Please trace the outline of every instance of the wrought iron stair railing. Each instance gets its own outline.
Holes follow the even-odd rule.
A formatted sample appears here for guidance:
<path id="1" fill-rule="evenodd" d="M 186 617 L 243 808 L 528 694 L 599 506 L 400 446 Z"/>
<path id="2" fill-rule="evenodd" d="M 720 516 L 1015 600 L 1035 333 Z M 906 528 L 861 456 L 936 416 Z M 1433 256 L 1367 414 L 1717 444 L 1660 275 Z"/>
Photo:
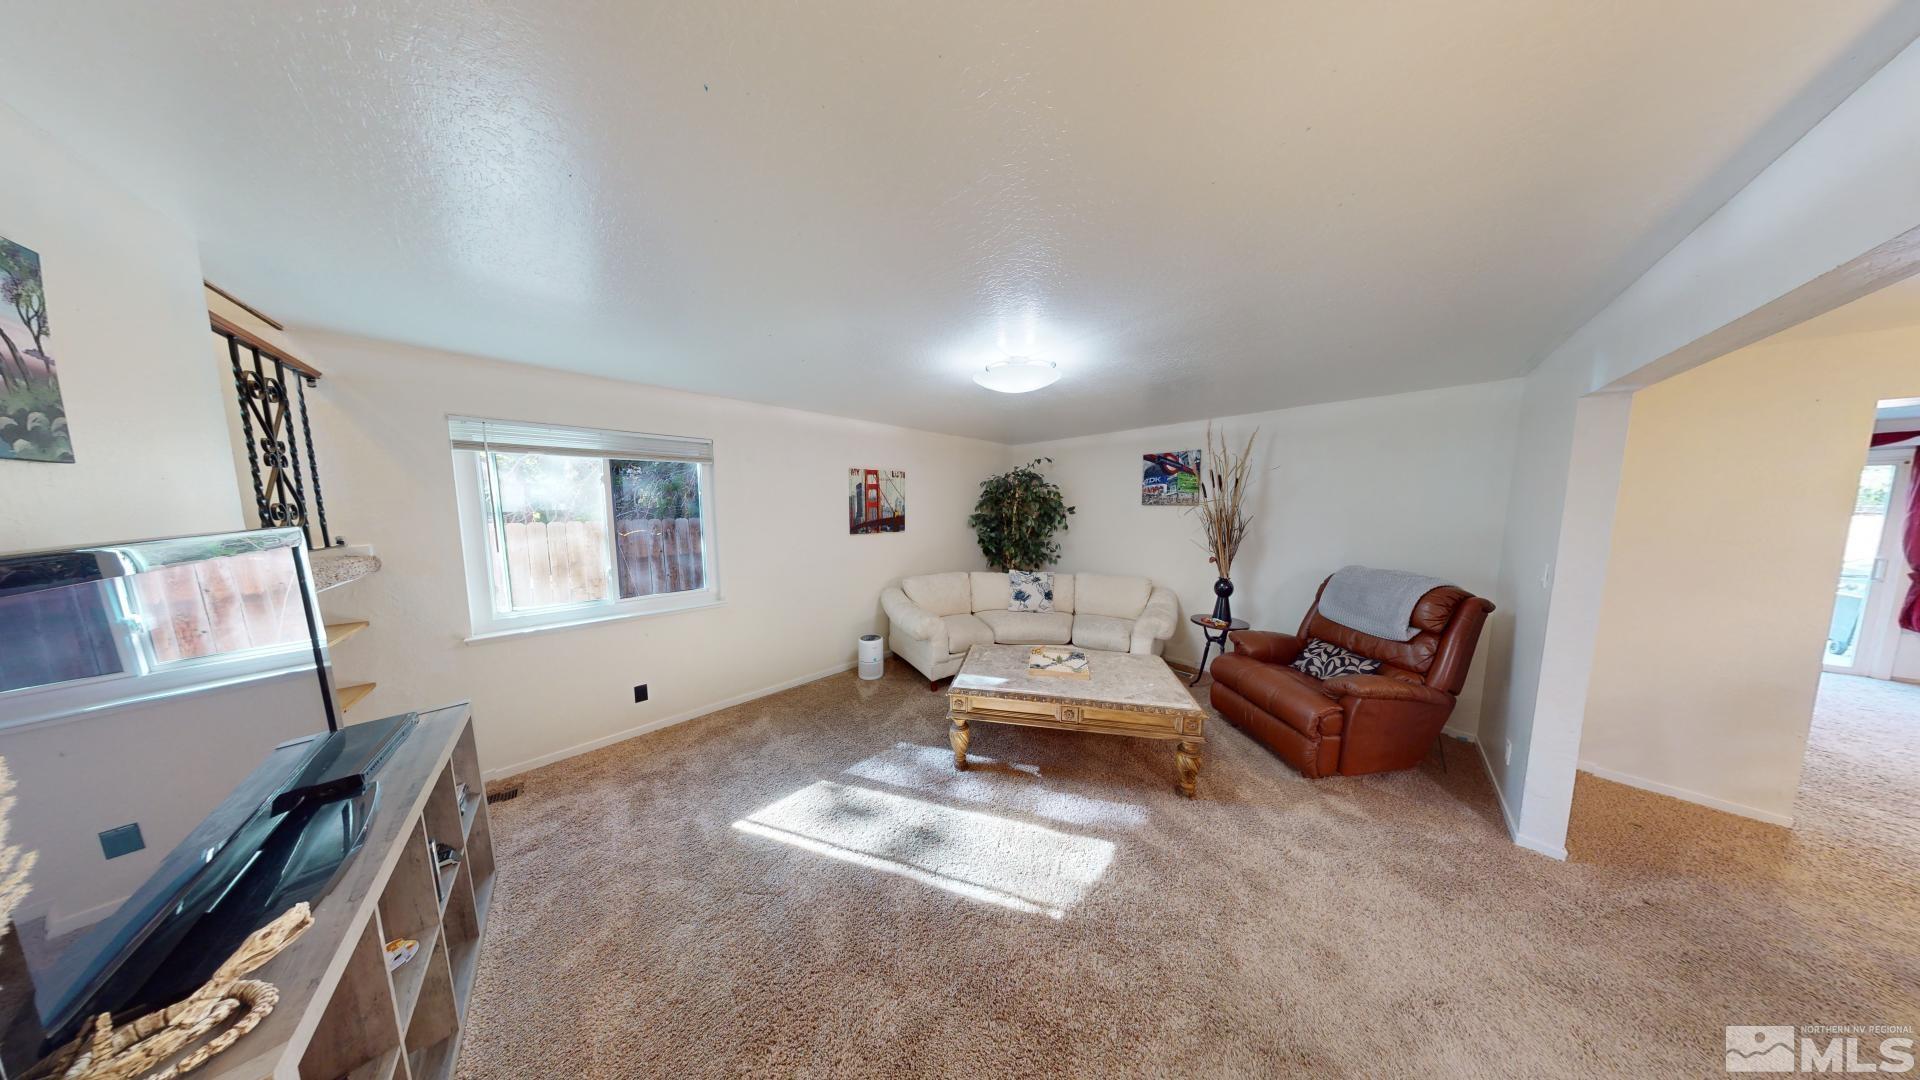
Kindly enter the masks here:
<path id="1" fill-rule="evenodd" d="M 209 313 L 212 332 L 225 342 L 231 368 L 260 527 L 297 526 L 304 531 L 309 549 L 325 549 L 336 543 L 329 530 L 304 390 L 317 385 L 322 373 L 303 362 L 280 353 L 270 343 L 216 313 Z"/>

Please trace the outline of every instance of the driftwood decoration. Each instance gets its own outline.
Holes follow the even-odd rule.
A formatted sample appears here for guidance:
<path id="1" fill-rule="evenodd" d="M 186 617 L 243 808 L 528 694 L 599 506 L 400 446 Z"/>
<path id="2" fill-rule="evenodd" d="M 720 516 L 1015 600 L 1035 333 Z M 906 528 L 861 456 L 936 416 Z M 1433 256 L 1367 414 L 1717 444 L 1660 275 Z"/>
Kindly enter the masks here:
<path id="1" fill-rule="evenodd" d="M 254 932 L 200 989 L 181 1002 L 116 1028 L 109 1013 L 99 1014 L 91 1029 L 56 1055 L 53 1071 L 34 1070 L 36 1075 L 60 1076 L 65 1080 L 169 1080 L 196 1069 L 258 1025 L 277 1005 L 279 991 L 270 983 L 241 978 L 268 962 L 312 925 L 311 907 L 303 901 L 269 924 Z M 152 1071 L 237 1014 L 239 1018 L 219 1034 L 161 1070 Z"/>

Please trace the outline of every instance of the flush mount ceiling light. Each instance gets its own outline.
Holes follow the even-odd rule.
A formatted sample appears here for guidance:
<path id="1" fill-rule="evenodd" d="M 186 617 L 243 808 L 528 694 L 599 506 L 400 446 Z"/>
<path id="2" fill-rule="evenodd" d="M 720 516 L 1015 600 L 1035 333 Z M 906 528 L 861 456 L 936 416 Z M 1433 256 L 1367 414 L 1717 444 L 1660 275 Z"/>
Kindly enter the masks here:
<path id="1" fill-rule="evenodd" d="M 1020 356 L 994 361 L 973 375 L 973 380 L 982 387 L 1002 393 L 1025 393 L 1044 388 L 1058 380 L 1060 373 L 1053 362 Z"/>

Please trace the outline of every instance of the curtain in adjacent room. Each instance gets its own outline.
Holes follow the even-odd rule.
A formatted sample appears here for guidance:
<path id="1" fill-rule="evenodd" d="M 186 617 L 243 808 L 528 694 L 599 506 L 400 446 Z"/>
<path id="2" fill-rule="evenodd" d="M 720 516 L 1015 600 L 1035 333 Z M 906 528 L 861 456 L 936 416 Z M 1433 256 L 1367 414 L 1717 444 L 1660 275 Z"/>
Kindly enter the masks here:
<path id="1" fill-rule="evenodd" d="M 1899 614 L 1899 625 L 1906 630 L 1920 633 L 1920 453 L 1918 453 L 1909 475 L 1908 506 L 1902 539 L 1904 555 L 1909 569 L 1910 584 Z"/>

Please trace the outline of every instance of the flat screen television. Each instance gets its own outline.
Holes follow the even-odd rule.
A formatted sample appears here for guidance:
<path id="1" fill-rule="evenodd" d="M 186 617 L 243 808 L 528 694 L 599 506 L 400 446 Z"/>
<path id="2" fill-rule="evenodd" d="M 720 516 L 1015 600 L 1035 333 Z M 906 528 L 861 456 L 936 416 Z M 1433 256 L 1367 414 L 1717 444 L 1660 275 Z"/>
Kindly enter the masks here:
<path id="1" fill-rule="evenodd" d="M 8 789 L 0 795 L 0 884 L 16 873 L 23 888 L 0 943 L 0 1075 L 16 1077 L 104 1010 L 122 1022 L 190 994 L 249 933 L 300 900 L 318 900 L 356 850 L 377 798 L 377 766 L 411 724 L 405 716 L 342 729 L 335 710 L 326 637 L 300 529 L 281 529 L 123 543 L 0 557 L 0 754 Z"/>

